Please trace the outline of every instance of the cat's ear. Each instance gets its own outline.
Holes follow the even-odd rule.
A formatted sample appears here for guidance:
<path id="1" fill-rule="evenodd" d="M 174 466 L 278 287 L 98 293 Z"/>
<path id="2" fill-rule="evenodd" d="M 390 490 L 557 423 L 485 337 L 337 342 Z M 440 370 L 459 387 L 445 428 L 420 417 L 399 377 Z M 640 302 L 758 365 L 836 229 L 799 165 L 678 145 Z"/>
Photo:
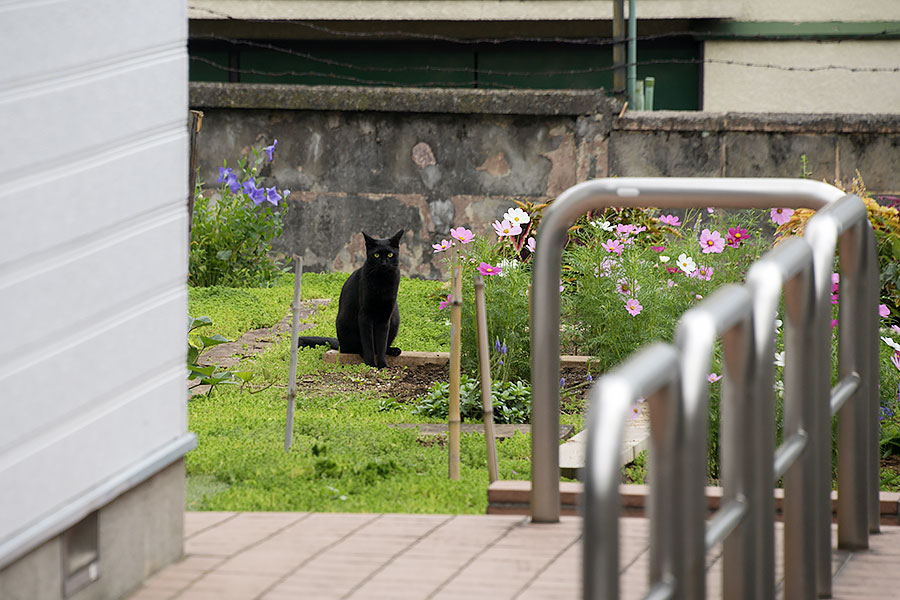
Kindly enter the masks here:
<path id="1" fill-rule="evenodd" d="M 404 233 L 404 229 L 400 229 L 395 235 L 390 238 L 392 245 L 397 246 L 399 247 L 399 243 L 401 238 Z"/>
<path id="2" fill-rule="evenodd" d="M 375 242 L 376 240 L 363 231 L 362 233 L 364 237 L 365 243 L 367 248 L 371 247 Z"/>

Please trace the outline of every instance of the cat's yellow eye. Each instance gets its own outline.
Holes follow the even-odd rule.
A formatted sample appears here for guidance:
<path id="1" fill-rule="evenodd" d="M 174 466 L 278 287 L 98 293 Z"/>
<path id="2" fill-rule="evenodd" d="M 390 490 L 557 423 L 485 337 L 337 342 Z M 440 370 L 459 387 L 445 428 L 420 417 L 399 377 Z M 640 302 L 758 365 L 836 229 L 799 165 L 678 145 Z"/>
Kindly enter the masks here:
<path id="1" fill-rule="evenodd" d="M 393 256 L 393 252 L 389 252 L 388 255 L 389 258 L 392 258 Z"/>
<path id="2" fill-rule="evenodd" d="M 380 258 L 380 254 L 379 253 L 375 253 L 374 256 L 376 258 Z"/>

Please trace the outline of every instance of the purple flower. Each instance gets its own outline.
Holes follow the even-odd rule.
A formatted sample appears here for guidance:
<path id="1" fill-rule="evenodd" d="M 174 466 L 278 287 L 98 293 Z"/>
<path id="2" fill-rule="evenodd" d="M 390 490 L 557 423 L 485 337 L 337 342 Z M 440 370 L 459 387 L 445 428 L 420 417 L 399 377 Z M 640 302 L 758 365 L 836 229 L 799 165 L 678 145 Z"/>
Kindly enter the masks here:
<path id="1" fill-rule="evenodd" d="M 770 217 L 773 222 L 778 225 L 782 225 L 788 222 L 793 214 L 794 213 L 793 209 L 783 208 L 773 208 L 770 212 Z"/>
<path id="2" fill-rule="evenodd" d="M 481 262 L 478 267 L 477 270 L 484 276 L 499 275 L 503 270 L 498 266 L 493 266 L 485 262 Z"/>
<path id="3" fill-rule="evenodd" d="M 586 381 L 589 383 L 593 381 L 593 378 L 591 374 L 589 372 L 586 377 Z"/>
<path id="4" fill-rule="evenodd" d="M 221 183 L 231 177 L 234 177 L 233 170 L 232 168 L 218 167 L 219 172 L 219 176 L 216 182 Z"/>
<path id="5" fill-rule="evenodd" d="M 561 378 L 560 381 L 560 386 L 561 388 L 565 386 L 565 378 Z"/>
<path id="6" fill-rule="evenodd" d="M 880 304 L 878 308 L 879 314 L 880 317 L 884 318 L 889 316 L 890 312 L 886 304 Z"/>
<path id="7" fill-rule="evenodd" d="M 506 344 L 504 343 L 503 343 L 500 349 L 501 356 L 502 355 L 506 355 L 508 349 Z"/>
<path id="8" fill-rule="evenodd" d="M 711 231 L 705 228 L 701 233 L 699 241 L 703 253 L 720 253 L 723 251 L 725 244 L 725 240 L 718 231 Z"/>
<path id="9" fill-rule="evenodd" d="M 439 306 L 439 310 L 443 310 L 449 307 L 451 303 L 451 294 L 448 294 L 445 300 L 441 301 L 440 305 Z"/>
<path id="10" fill-rule="evenodd" d="M 277 191 L 275 186 L 265 189 L 265 199 L 277 207 L 279 201 L 282 197 Z"/>
<path id="11" fill-rule="evenodd" d="M 270 146 L 265 147 L 264 150 L 268 156 L 270 163 L 273 159 L 273 157 L 278 141 L 276 138 Z"/>
<path id="12" fill-rule="evenodd" d="M 249 180 L 243 183 L 243 190 L 245 194 L 252 197 L 252 195 L 257 189 L 255 179 L 251 177 Z"/>
<path id="13" fill-rule="evenodd" d="M 266 191 L 263 187 L 253 189 L 249 196 L 256 206 L 259 206 L 263 202 L 267 200 Z"/>
<path id="14" fill-rule="evenodd" d="M 495 338 L 495 342 L 494 347 L 495 351 L 499 352 L 501 347 L 501 343 L 499 339 L 500 338 Z"/>

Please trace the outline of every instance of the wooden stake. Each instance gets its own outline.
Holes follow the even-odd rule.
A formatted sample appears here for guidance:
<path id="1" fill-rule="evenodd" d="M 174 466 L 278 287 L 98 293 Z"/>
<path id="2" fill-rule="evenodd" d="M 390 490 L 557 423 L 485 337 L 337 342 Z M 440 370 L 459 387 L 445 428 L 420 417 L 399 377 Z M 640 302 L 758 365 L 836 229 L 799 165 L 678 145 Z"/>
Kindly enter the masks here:
<path id="1" fill-rule="evenodd" d="M 291 355 L 289 375 L 289 382 L 285 439 L 284 448 L 287 453 L 290 449 L 292 444 L 295 402 L 297 393 L 296 378 L 298 354 L 299 312 L 301 304 L 302 258 L 294 254 L 293 259 L 295 266 L 295 275 L 294 298 L 291 306 L 292 312 L 291 343 Z"/>
<path id="2" fill-rule="evenodd" d="M 485 302 L 483 276 L 477 272 L 474 277 L 474 282 L 476 313 L 480 378 L 482 393 L 483 417 L 490 483 L 499 480 L 498 464 L 496 442 L 493 425 L 494 421 L 493 413 L 488 333 Z"/>
<path id="3" fill-rule="evenodd" d="M 191 110 L 189 117 L 190 150 L 189 181 L 189 186 L 187 204 L 189 216 L 188 221 L 188 242 L 190 245 L 190 236 L 194 203 L 199 158 L 197 146 L 198 135 L 202 126 L 202 120 L 204 115 L 201 111 Z"/>
<path id="4" fill-rule="evenodd" d="M 460 480 L 460 383 L 461 361 L 461 278 L 460 267 L 456 266 L 453 270 L 452 279 L 451 304 L 451 335 L 449 407 L 448 424 L 449 472 L 449 479 Z"/>

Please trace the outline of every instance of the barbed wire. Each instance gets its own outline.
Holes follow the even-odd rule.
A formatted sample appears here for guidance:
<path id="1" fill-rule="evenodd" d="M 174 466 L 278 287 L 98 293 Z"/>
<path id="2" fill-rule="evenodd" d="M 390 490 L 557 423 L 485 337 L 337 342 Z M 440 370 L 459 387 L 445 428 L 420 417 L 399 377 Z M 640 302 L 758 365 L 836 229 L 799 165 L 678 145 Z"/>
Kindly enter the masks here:
<path id="1" fill-rule="evenodd" d="M 464 73 L 512 77 L 549 77 L 563 75 L 586 75 L 611 71 L 619 68 L 632 66 L 673 65 L 709 65 L 713 64 L 768 69 L 792 72 L 815 72 L 833 70 L 839 70 L 854 73 L 900 73 L 900 67 L 862 67 L 843 65 L 798 66 L 712 58 L 676 58 L 641 60 L 633 62 L 626 62 L 620 65 L 606 65 L 574 69 L 566 69 L 515 71 L 502 71 L 471 67 L 448 67 L 425 65 L 409 65 L 396 67 L 363 65 L 325 58 L 306 52 L 299 51 L 265 42 L 258 42 L 247 40 L 237 40 L 220 36 L 210 36 L 215 40 L 248 47 L 276 52 L 331 66 L 366 72 L 396 73 L 411 72 Z M 223 65 L 199 56 L 191 56 L 191 60 L 203 62 L 232 73 L 246 73 L 273 77 L 318 75 L 352 79 L 348 76 L 335 75 L 306 71 L 300 73 L 292 71 L 263 71 L 255 69 L 242 69 Z M 367 83 L 368 80 L 359 79 L 359 83 Z"/>
<path id="2" fill-rule="evenodd" d="M 424 41 L 436 41 L 467 45 L 495 45 L 520 42 L 534 42 L 602 46 L 626 43 L 630 38 L 623 36 L 618 38 L 610 36 L 567 37 L 557 36 L 524 36 L 468 38 L 400 30 L 346 31 L 308 21 L 288 19 L 267 19 L 235 17 L 226 13 L 203 7 L 189 6 L 193 10 L 201 11 L 220 19 L 237 22 L 271 24 L 283 24 L 337 37 L 364 39 L 412 39 Z M 635 37 L 636 41 L 652 41 L 661 39 L 690 37 L 705 38 L 750 40 L 787 39 L 806 39 L 810 34 L 761 33 L 751 34 L 714 31 L 681 30 L 677 31 L 639 35 Z M 900 28 L 895 28 L 866 33 L 842 34 L 836 39 L 845 40 L 854 40 L 896 36 L 900 35 Z"/>

